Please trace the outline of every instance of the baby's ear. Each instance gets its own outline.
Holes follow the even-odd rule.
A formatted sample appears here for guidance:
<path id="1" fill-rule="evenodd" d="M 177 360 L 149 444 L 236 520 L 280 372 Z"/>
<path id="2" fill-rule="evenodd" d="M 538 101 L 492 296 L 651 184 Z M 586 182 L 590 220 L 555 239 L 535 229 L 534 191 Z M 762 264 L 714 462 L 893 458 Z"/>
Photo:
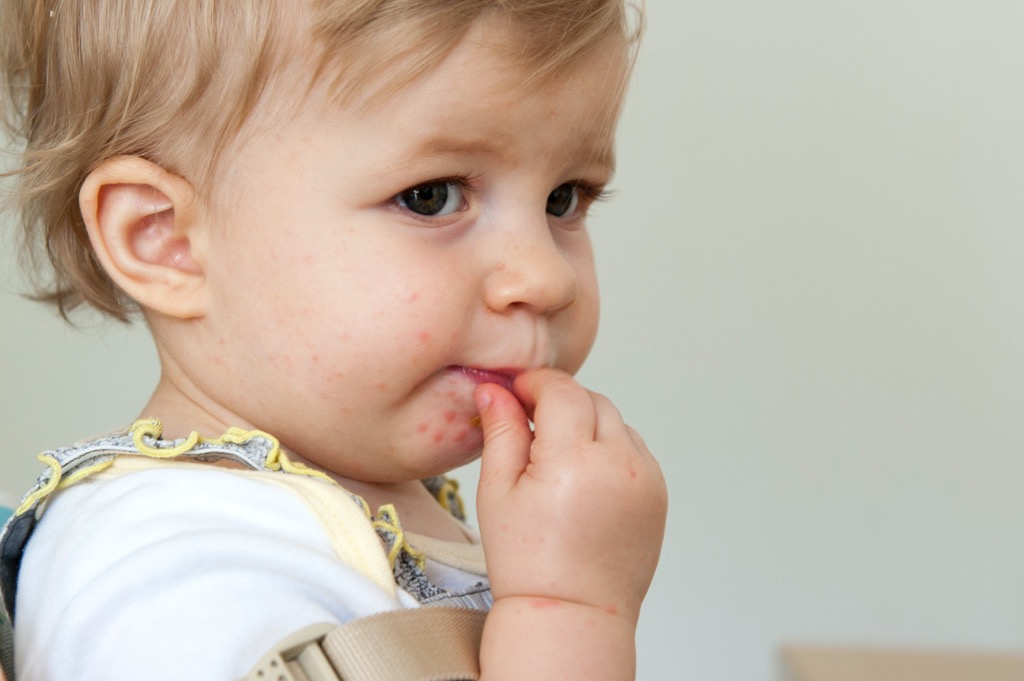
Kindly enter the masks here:
<path id="1" fill-rule="evenodd" d="M 85 225 L 94 250 L 107 273 L 120 288 L 145 309 L 169 316 L 184 319 L 203 316 L 205 309 L 205 273 L 202 265 L 205 224 L 202 220 L 194 189 L 188 181 L 145 159 L 125 156 L 108 159 L 88 175 L 80 191 L 79 202 Z"/>

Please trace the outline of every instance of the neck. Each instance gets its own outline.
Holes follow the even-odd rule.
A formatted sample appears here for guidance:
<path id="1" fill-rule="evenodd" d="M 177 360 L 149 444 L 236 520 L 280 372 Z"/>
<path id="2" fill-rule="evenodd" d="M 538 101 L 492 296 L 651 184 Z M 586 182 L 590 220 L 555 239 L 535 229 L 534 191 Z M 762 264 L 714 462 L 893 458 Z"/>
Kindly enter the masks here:
<path id="1" fill-rule="evenodd" d="M 374 515 L 382 505 L 389 504 L 395 506 L 404 530 L 446 541 L 471 542 L 462 525 L 444 509 L 419 480 L 392 482 L 375 482 L 352 479 L 318 466 L 305 459 L 300 453 L 289 450 L 288 456 L 293 460 L 324 472 L 348 491 L 364 499 Z M 254 424 L 232 422 L 231 416 L 220 416 L 213 410 L 188 397 L 190 391 L 184 390 L 165 374 L 140 415 L 145 418 L 158 418 L 163 426 L 163 438 L 170 439 L 186 437 L 195 430 L 204 438 L 218 438 L 232 426 L 247 429 L 257 428 Z"/>

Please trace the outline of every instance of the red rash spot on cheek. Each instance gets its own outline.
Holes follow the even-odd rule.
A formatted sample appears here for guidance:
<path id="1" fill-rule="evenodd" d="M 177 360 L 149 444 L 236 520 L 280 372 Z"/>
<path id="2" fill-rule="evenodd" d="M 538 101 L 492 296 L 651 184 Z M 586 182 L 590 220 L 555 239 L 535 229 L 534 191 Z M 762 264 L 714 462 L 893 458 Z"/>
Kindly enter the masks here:
<path id="1" fill-rule="evenodd" d="M 443 441 L 444 437 L 444 433 L 442 432 L 436 432 L 433 437 L 433 441 L 436 443 L 439 443 Z"/>
<path id="2" fill-rule="evenodd" d="M 429 332 L 422 331 L 417 334 L 418 339 L 421 343 L 425 343 L 429 341 L 431 336 Z"/>
<path id="3" fill-rule="evenodd" d="M 445 420 L 445 421 L 450 423 L 454 421 L 456 417 L 456 413 L 453 411 L 447 411 L 444 416 Z"/>
<path id="4" fill-rule="evenodd" d="M 417 426 L 417 432 L 421 433 L 425 433 L 428 430 L 429 426 L 427 423 L 422 423 Z"/>
<path id="5" fill-rule="evenodd" d="M 468 430 L 460 430 L 454 437 L 455 442 L 461 442 L 465 440 L 468 435 Z"/>

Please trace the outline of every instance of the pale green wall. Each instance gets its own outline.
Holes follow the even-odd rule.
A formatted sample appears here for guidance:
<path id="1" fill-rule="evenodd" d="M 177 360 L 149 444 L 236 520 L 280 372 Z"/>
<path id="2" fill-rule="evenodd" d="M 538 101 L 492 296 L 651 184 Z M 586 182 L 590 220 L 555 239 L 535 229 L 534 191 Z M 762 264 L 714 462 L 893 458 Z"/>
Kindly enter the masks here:
<path id="1" fill-rule="evenodd" d="M 662 460 L 673 495 L 666 549 L 640 628 L 641 681 L 773 681 L 778 644 L 790 641 L 1001 647 L 1024 646 L 1024 190 L 1024 2 L 723 0 L 703 3 L 649 0 L 650 27 L 622 128 L 618 196 L 597 209 L 593 225 L 606 301 L 601 339 L 582 379 L 613 397 Z M 27 484 L 37 466 L 28 457 L 34 451 L 131 420 L 156 377 L 152 351 L 143 333 L 82 334 L 66 330 L 49 314 L 6 294 L 0 300 L 5 325 L 0 333 L 0 427 L 7 438 L 0 489 L 12 492 Z"/>

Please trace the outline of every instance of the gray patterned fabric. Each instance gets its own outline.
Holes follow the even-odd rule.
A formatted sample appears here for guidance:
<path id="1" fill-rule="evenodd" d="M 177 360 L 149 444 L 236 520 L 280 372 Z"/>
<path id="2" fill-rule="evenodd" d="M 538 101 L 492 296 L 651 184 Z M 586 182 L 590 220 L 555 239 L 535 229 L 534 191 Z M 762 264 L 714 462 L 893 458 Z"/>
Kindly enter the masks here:
<path id="1" fill-rule="evenodd" d="M 0 665 L 9 680 L 14 680 L 13 640 L 13 630 L 11 624 L 4 615 L 0 614 Z"/>

